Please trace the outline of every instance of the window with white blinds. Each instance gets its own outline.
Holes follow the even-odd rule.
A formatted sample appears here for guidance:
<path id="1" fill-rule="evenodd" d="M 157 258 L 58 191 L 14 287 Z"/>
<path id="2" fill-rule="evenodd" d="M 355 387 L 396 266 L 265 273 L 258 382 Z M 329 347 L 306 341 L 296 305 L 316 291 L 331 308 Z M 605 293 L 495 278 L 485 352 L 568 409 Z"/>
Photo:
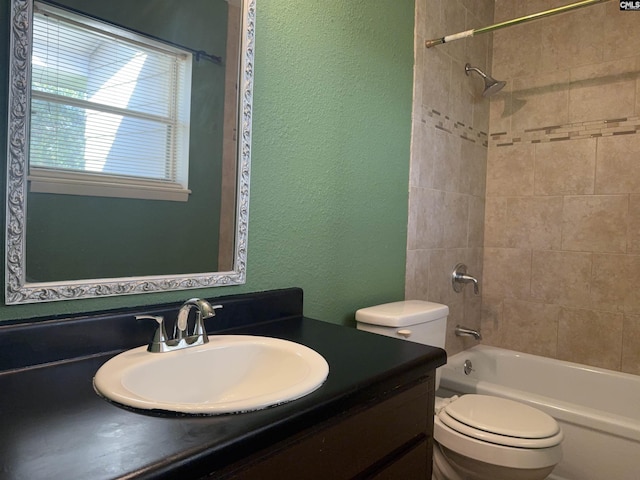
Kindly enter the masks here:
<path id="1" fill-rule="evenodd" d="M 37 2 L 34 9 L 33 33 L 29 175 L 32 191 L 72 194 L 186 200 L 188 196 L 189 120 L 190 112 L 191 54 L 118 27 Z"/>

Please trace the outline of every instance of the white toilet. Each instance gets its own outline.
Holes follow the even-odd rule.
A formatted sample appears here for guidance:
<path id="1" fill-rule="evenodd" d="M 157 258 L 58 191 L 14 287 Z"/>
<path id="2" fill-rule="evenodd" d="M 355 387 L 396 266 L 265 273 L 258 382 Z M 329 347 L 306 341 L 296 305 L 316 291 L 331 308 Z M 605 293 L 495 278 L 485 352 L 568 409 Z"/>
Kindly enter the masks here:
<path id="1" fill-rule="evenodd" d="M 436 398 L 436 414 L 434 420 L 434 448 L 433 479 L 438 480 L 541 480 L 546 478 L 562 458 L 561 443 L 564 435 L 555 419 L 543 412 L 529 406 L 507 399 L 483 395 L 469 394 L 450 398 Z M 445 343 L 448 307 L 437 303 L 412 300 L 390 303 L 361 309 L 356 312 L 357 328 L 362 330 L 443 348 Z M 440 373 L 436 370 L 436 390 L 439 386 Z"/>

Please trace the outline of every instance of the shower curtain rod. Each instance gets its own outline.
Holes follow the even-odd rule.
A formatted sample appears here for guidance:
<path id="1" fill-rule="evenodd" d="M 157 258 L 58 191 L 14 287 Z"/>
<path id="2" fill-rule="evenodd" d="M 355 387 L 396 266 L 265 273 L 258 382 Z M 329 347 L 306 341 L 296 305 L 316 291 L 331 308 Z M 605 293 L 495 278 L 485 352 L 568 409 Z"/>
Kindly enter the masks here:
<path id="1" fill-rule="evenodd" d="M 502 22 L 482 28 L 469 30 L 439 38 L 425 41 L 426 48 L 430 48 L 438 45 L 473 36 L 494 31 L 500 29 L 553 15 L 562 13 L 579 8 L 593 5 L 599 3 L 610 1 L 611 0 L 585 0 L 575 3 L 533 14 Z"/>

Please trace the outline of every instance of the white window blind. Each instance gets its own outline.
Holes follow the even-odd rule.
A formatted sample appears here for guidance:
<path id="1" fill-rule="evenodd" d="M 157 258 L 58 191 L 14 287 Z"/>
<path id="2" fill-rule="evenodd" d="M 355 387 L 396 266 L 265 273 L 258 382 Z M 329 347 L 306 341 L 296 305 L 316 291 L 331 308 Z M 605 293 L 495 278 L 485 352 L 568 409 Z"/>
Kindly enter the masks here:
<path id="1" fill-rule="evenodd" d="M 33 192 L 35 183 L 68 185 L 58 193 L 77 193 L 69 185 L 85 184 L 78 194 L 87 194 L 91 189 L 87 184 L 103 184 L 95 193 L 104 196 L 105 185 L 121 184 L 114 196 L 132 196 L 136 198 L 151 198 L 139 193 L 121 194 L 128 190 L 155 190 L 188 190 L 189 121 L 190 109 L 191 54 L 149 39 L 133 32 L 47 5 L 36 3 L 33 26 L 31 126 L 29 164 Z M 51 191 L 41 185 L 35 187 L 35 191 Z"/>

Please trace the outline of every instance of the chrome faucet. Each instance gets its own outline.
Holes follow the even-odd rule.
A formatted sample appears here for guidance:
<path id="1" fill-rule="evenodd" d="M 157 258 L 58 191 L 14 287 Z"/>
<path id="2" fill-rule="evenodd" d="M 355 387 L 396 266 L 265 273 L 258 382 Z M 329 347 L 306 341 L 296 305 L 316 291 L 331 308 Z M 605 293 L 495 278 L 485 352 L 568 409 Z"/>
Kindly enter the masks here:
<path id="1" fill-rule="evenodd" d="M 213 306 L 205 300 L 197 298 L 193 298 L 188 300 L 180 307 L 174 327 L 172 338 L 168 338 L 164 322 L 164 318 L 161 316 L 139 315 L 134 318 L 139 319 L 153 319 L 159 324 L 151 342 L 148 346 L 147 351 L 155 353 L 161 353 L 208 343 L 209 339 L 204 324 L 204 320 L 215 316 L 215 310 L 223 307 L 220 305 Z M 188 334 L 188 318 L 192 308 L 197 308 L 194 326 L 192 332 Z"/>
<path id="2" fill-rule="evenodd" d="M 455 330 L 455 335 L 458 336 L 470 336 L 474 337 L 475 340 L 481 340 L 482 336 L 479 330 L 471 329 L 460 325 L 456 325 Z"/>
<path id="3" fill-rule="evenodd" d="M 467 274 L 467 265 L 460 263 L 456 265 L 452 274 L 452 285 L 455 292 L 460 293 L 466 283 L 473 283 L 474 293 L 475 295 L 479 295 L 479 284 L 478 280 L 474 277 Z"/>

